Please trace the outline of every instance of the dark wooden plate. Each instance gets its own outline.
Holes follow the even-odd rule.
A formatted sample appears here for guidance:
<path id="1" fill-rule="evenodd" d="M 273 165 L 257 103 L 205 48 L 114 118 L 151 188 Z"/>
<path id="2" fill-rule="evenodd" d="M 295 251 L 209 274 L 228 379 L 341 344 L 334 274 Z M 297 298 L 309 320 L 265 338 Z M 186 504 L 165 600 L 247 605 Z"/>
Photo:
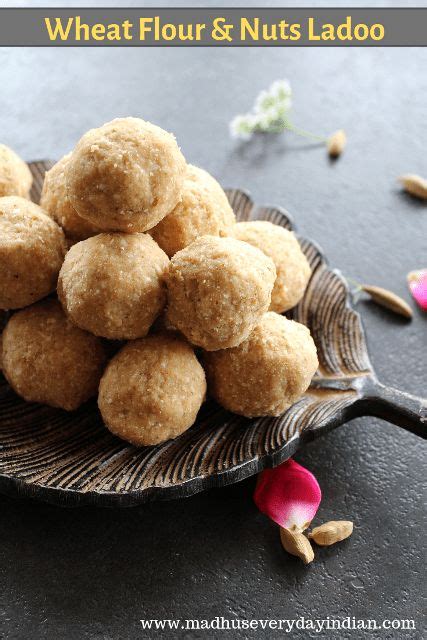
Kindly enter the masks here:
<path id="1" fill-rule="evenodd" d="M 303 250 L 311 265 L 313 273 L 304 298 L 289 316 L 310 328 L 318 349 L 320 368 L 310 388 L 303 398 L 278 418 L 246 419 L 227 412 L 211 401 L 206 402 L 195 425 L 180 437 L 157 446 L 138 449 L 112 436 L 103 425 L 94 400 L 72 414 L 42 406 L 25 403 L 14 394 L 2 377 L 0 381 L 0 490 L 10 495 L 34 496 L 61 505 L 94 504 L 116 506 L 128 506 L 152 499 L 167 499 L 187 496 L 211 487 L 234 483 L 260 471 L 265 467 L 278 464 L 290 456 L 304 443 L 358 416 L 369 415 L 380 417 L 425 437 L 427 422 L 426 400 L 383 386 L 377 379 L 369 360 L 364 333 L 359 315 L 351 306 L 348 286 L 339 271 L 330 269 L 318 245 L 300 237 Z M 239 190 L 228 190 L 228 197 L 239 220 L 264 219 L 294 230 L 294 225 L 287 212 L 276 207 L 256 207 L 247 193 Z M 34 176 L 33 199 L 38 201 L 44 173 L 51 163 L 35 162 L 30 165 Z"/>

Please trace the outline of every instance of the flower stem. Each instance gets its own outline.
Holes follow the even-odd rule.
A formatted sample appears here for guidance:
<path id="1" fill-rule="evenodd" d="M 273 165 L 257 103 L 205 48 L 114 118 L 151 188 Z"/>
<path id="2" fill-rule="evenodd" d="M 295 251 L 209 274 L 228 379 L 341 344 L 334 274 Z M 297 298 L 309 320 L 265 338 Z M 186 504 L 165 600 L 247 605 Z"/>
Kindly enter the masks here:
<path id="1" fill-rule="evenodd" d="M 362 291 L 362 285 L 356 281 L 349 277 L 346 277 L 347 281 L 355 288 L 355 293 Z"/>
<path id="2" fill-rule="evenodd" d="M 323 136 L 319 136 L 303 129 L 297 127 L 288 121 L 284 119 L 283 124 L 284 128 L 288 129 L 298 135 L 316 140 L 320 142 L 326 143 L 328 139 Z"/>

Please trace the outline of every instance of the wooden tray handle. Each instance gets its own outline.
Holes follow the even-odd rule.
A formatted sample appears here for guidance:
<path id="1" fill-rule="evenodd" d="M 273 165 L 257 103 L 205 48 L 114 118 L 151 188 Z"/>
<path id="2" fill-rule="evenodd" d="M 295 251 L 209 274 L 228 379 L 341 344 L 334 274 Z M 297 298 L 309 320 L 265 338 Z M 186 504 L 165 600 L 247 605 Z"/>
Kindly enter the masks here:
<path id="1" fill-rule="evenodd" d="M 362 401 L 365 414 L 375 416 L 402 427 L 414 434 L 426 439 L 427 435 L 427 399 L 415 396 L 375 381 L 370 392 L 366 394 Z"/>

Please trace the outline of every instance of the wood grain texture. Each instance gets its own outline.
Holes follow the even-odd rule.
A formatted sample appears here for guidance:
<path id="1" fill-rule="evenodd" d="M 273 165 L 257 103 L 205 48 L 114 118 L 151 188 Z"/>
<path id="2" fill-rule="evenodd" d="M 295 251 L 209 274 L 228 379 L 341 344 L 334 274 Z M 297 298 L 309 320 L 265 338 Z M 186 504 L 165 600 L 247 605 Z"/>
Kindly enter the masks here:
<path id="1" fill-rule="evenodd" d="M 233 483 L 257 472 L 266 466 L 275 465 L 292 455 L 301 444 L 363 413 L 381 414 L 378 403 L 377 382 L 369 360 L 360 316 L 351 308 L 347 284 L 338 271 L 330 269 L 320 249 L 311 241 L 299 238 L 312 269 L 312 275 L 304 298 L 288 316 L 310 327 L 318 351 L 320 366 L 312 385 L 303 398 L 278 418 L 247 419 L 227 412 L 210 400 L 205 403 L 194 426 L 178 438 L 154 447 L 136 448 L 111 435 L 103 424 L 94 400 L 73 413 L 27 403 L 16 396 L 0 375 L 0 490 L 13 495 L 25 494 L 63 505 L 92 504 L 128 506 L 151 499 L 163 499 L 184 497 L 209 487 Z M 294 224 L 286 211 L 275 207 L 256 207 L 248 194 L 238 190 L 228 190 L 227 195 L 239 220 L 265 219 L 293 230 Z M 45 169 L 52 165 L 47 162 L 35 162 L 30 165 L 34 176 L 33 199 L 38 202 Z M 418 405 L 407 409 L 406 426 L 416 431 Z"/>

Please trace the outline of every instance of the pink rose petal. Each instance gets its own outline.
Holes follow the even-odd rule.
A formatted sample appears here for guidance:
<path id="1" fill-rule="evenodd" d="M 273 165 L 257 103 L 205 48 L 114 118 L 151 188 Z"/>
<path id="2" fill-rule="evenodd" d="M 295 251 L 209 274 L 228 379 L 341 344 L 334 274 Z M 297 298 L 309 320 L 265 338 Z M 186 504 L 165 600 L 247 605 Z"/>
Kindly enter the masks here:
<path id="1" fill-rule="evenodd" d="M 422 270 L 413 271 L 408 274 L 407 279 L 410 290 L 414 298 L 418 304 L 423 310 L 427 311 L 427 269 L 420 269 Z"/>
<path id="2" fill-rule="evenodd" d="M 289 529 L 301 531 L 307 528 L 316 513 L 321 500 L 321 491 L 318 483 L 313 474 L 290 458 L 274 469 L 266 469 L 259 474 L 256 488 L 254 494 L 254 501 L 260 511 L 282 527 Z"/>

